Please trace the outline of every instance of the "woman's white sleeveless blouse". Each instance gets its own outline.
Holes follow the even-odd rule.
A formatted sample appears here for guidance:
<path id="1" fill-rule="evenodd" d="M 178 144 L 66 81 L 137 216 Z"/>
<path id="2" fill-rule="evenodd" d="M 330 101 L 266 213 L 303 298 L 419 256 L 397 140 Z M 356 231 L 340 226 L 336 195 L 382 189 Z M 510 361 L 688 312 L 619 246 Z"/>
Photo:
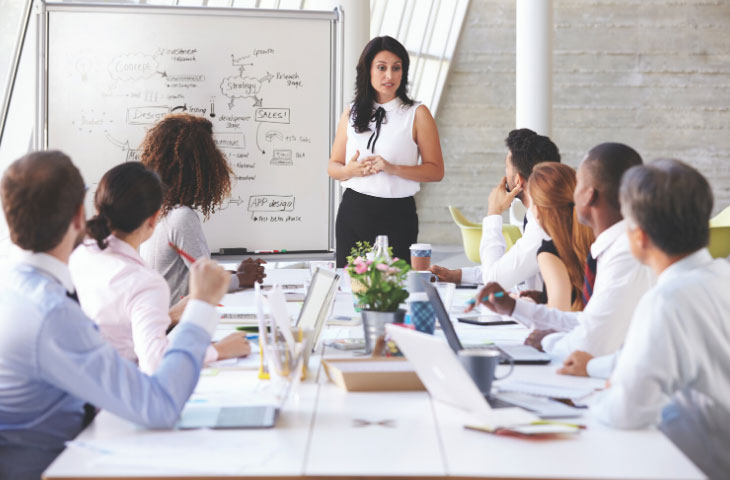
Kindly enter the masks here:
<path id="1" fill-rule="evenodd" d="M 359 150 L 359 160 L 374 155 L 379 155 L 391 164 L 407 166 L 415 166 L 419 164 L 419 154 L 417 145 L 413 139 L 413 127 L 416 109 L 421 105 L 417 102 L 410 106 L 404 105 L 400 98 L 396 98 L 384 104 L 375 103 L 375 109 L 382 106 L 386 112 L 386 116 L 381 126 L 381 130 L 373 149 L 373 144 L 368 150 L 368 142 L 377 129 L 374 121 L 370 121 L 370 130 L 362 133 L 356 133 L 351 121 L 347 123 L 346 163 L 349 163 L 355 152 Z M 341 183 L 345 187 L 367 195 L 384 198 L 402 198 L 412 196 L 420 190 L 420 183 L 382 172 L 364 177 L 354 177 Z"/>

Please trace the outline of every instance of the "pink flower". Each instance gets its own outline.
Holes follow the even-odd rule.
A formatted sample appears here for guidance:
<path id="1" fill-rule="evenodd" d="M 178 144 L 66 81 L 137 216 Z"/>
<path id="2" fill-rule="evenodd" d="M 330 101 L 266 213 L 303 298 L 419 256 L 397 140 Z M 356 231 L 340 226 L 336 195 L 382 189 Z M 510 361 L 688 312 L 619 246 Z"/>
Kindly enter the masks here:
<path id="1" fill-rule="evenodd" d="M 394 257 L 392 261 L 395 262 L 399 260 L 399 259 L 398 257 Z"/>
<path id="2" fill-rule="evenodd" d="M 358 265 L 356 262 L 355 268 L 355 272 L 358 274 L 362 274 L 368 271 L 368 266 L 365 264 L 361 262 Z"/>
<path id="3" fill-rule="evenodd" d="M 388 273 L 394 274 L 399 272 L 400 270 L 396 267 L 389 267 L 388 269 Z"/>
<path id="4" fill-rule="evenodd" d="M 389 268 L 387 264 L 385 264 L 381 263 L 376 266 L 377 269 L 382 272 L 388 272 L 389 270 Z"/>
<path id="5" fill-rule="evenodd" d="M 359 265 L 363 263 L 363 258 L 359 256 L 354 260 L 354 265 Z"/>

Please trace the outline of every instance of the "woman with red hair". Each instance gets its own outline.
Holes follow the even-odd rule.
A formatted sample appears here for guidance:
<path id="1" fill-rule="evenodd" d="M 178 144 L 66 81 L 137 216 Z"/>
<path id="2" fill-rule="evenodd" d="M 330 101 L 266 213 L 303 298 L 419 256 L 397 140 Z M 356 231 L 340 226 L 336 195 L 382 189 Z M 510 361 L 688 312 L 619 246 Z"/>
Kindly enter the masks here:
<path id="1" fill-rule="evenodd" d="M 574 208 L 573 195 L 576 185 L 576 171 L 567 165 L 553 162 L 543 162 L 535 166 L 528 182 L 527 191 L 531 199 L 530 209 L 540 225 L 552 239 L 544 241 L 537 254 L 539 269 L 544 282 L 543 299 L 549 306 L 563 310 L 580 311 L 584 306 L 582 292 L 584 281 L 584 263 L 594 238 L 591 229 L 579 222 Z"/>

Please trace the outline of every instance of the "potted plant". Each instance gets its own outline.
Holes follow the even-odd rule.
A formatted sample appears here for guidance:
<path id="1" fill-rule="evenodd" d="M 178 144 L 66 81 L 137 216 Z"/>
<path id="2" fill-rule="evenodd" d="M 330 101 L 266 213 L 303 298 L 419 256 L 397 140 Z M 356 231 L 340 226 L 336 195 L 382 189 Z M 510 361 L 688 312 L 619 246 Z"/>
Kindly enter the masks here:
<path id="1" fill-rule="evenodd" d="M 353 293 L 362 309 L 362 318 L 367 352 L 371 352 L 377 340 L 384 332 L 386 323 L 403 323 L 406 312 L 398 307 L 407 299 L 408 293 L 404 286 L 406 275 L 410 268 L 407 262 L 401 259 L 386 257 L 375 258 L 370 260 L 363 256 L 356 256 L 349 261 L 346 268 L 350 278 L 362 284 L 363 288 Z"/>

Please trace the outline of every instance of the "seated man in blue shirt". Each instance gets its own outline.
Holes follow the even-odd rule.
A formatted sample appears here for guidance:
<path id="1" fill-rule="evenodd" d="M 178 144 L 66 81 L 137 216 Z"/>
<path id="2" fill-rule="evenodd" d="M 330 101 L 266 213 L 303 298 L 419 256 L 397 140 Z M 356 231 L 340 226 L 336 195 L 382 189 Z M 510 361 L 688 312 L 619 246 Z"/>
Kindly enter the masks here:
<path id="1" fill-rule="evenodd" d="M 698 171 L 677 160 L 659 160 L 645 166 L 632 167 L 622 178 L 621 203 L 632 253 L 642 263 L 650 267 L 658 276 L 656 285 L 643 296 L 636 309 L 608 387 L 590 408 L 599 421 L 618 428 L 633 429 L 657 426 L 711 479 L 726 479 L 730 473 L 730 319 L 730 264 L 724 259 L 712 259 L 707 249 L 713 198 L 709 183 Z"/>
<path id="2" fill-rule="evenodd" d="M 80 173 L 67 156 L 57 151 L 31 153 L 11 164 L 3 175 L 0 191 L 3 209 L 13 243 L 24 250 L 19 259 L 0 275 L 0 479 L 39 479 L 42 472 L 63 449 L 65 442 L 74 438 L 91 420 L 97 408 L 103 408 L 128 420 L 150 428 L 171 428 L 175 424 L 184 405 L 197 383 L 205 352 L 217 323 L 215 306 L 228 288 L 230 274 L 210 260 L 196 261 L 191 272 L 191 299 L 183 314 L 175 336 L 158 370 L 151 376 L 141 373 L 135 364 L 122 358 L 101 336 L 96 325 L 82 311 L 76 299 L 67 264 L 70 254 L 83 236 L 85 225 L 84 199 L 85 187 Z"/>

